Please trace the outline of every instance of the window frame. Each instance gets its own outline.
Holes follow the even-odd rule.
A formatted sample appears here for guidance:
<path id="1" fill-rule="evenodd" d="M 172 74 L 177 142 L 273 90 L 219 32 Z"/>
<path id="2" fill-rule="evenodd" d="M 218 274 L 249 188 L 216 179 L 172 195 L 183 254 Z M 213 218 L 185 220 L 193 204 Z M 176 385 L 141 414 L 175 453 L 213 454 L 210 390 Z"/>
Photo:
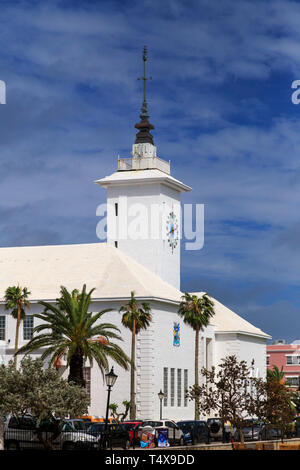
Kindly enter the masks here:
<path id="1" fill-rule="evenodd" d="M 6 315 L 0 315 L 0 340 L 2 341 L 6 341 Z M 3 320 L 4 326 L 1 325 L 1 323 Z M 2 337 L 2 333 L 3 331 L 3 335 Z"/>
<path id="2" fill-rule="evenodd" d="M 26 315 L 24 319 L 23 320 L 23 339 L 24 341 L 28 341 L 32 339 L 33 338 L 34 320 L 34 316 L 32 315 Z M 26 325 L 26 321 L 30 321 L 32 324 L 29 326 Z"/>

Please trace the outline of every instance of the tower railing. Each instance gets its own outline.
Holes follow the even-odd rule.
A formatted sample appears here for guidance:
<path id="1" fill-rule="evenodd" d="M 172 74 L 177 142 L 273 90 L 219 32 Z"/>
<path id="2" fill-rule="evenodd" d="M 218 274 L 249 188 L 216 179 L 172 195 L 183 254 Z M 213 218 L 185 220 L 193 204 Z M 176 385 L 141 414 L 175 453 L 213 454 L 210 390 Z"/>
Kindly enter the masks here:
<path id="1" fill-rule="evenodd" d="M 122 158 L 118 157 L 118 171 L 142 170 L 151 169 L 157 169 L 165 173 L 170 174 L 170 161 L 168 162 L 158 157 L 152 156 L 150 157 L 142 157 Z"/>

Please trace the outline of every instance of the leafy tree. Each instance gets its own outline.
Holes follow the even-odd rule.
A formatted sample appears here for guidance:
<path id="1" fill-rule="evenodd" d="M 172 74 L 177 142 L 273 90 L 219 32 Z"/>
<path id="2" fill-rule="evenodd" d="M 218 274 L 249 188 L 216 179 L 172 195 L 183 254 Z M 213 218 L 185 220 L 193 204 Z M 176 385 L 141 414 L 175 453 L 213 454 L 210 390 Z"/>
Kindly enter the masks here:
<path id="1" fill-rule="evenodd" d="M 18 370 L 15 369 L 13 361 L 9 362 L 8 366 L 0 365 L 0 416 L 11 414 L 17 417 L 30 413 L 37 420 L 38 438 L 47 449 L 54 449 L 53 442 L 59 435 L 61 431 L 58 418 L 63 419 L 68 415 L 73 416 L 79 415 L 87 413 L 89 399 L 84 389 L 74 384 L 69 383 L 60 376 L 58 371 L 51 367 L 46 369 L 43 368 L 43 361 L 39 358 L 34 360 L 30 357 L 22 359 Z M 54 432 L 46 438 L 38 428 L 41 423 L 46 420 L 52 423 Z"/>
<path id="2" fill-rule="evenodd" d="M 297 390 L 291 392 L 292 396 L 292 402 L 295 408 L 297 414 L 299 414 L 300 412 L 300 377 L 298 377 L 298 383 Z"/>
<path id="3" fill-rule="evenodd" d="M 267 374 L 267 380 L 263 381 L 262 379 L 253 379 L 253 383 L 255 384 L 256 398 L 252 412 L 262 421 L 267 425 L 281 430 L 282 441 L 285 434 L 288 435 L 291 429 L 291 425 L 296 413 L 296 407 L 293 398 L 294 398 L 293 394 L 285 385 L 282 379 L 280 380 L 277 372 L 274 374 Z"/>
<path id="4" fill-rule="evenodd" d="M 207 327 L 211 318 L 215 313 L 213 308 L 214 304 L 209 295 L 205 294 L 200 298 L 195 295 L 185 293 L 183 296 L 179 306 L 178 313 L 183 319 L 184 323 L 185 323 L 192 327 L 195 332 L 195 387 L 197 388 L 199 384 L 199 333 L 205 327 Z M 199 420 L 199 410 L 198 401 L 195 401 L 195 420 Z"/>
<path id="5" fill-rule="evenodd" d="M 204 415 L 209 415 L 213 412 L 218 414 L 223 423 L 228 420 L 238 430 L 242 444 L 244 440 L 242 429 L 246 423 L 247 417 L 251 416 L 253 408 L 253 397 L 255 394 L 251 386 L 252 382 L 250 369 L 245 361 L 238 361 L 235 355 L 225 357 L 218 367 L 218 373 L 214 367 L 210 370 L 202 368 L 201 373 L 205 379 L 206 383 L 201 386 L 196 386 L 190 387 L 188 394 L 189 398 L 196 401 Z"/>
<path id="6" fill-rule="evenodd" d="M 283 384 L 284 382 L 284 374 L 283 367 L 281 367 L 281 371 L 275 364 L 273 367 L 273 369 L 267 369 L 267 378 L 269 379 L 273 379 Z"/>
<path id="7" fill-rule="evenodd" d="M 125 420 L 128 414 L 130 407 L 130 401 L 125 400 L 121 403 L 123 404 L 125 408 L 123 412 L 119 413 L 117 412 L 118 408 L 118 404 L 114 403 L 113 403 L 109 405 L 109 410 L 110 408 L 112 417 L 116 419 L 120 422 Z"/>
<path id="8" fill-rule="evenodd" d="M 34 315 L 43 322 L 34 328 L 34 333 L 42 333 L 36 335 L 23 347 L 19 349 L 18 354 L 23 353 L 27 354 L 42 348 L 46 348 L 41 355 L 42 360 L 50 357 L 50 364 L 54 364 L 66 352 L 69 369 L 68 381 L 84 387 L 85 383 L 83 375 L 84 360 L 88 359 L 91 365 L 96 361 L 103 376 L 109 368 L 108 357 L 114 361 L 124 369 L 128 369 L 129 359 L 119 345 L 110 340 L 123 340 L 116 332 L 120 331 L 114 324 L 97 322 L 102 319 L 103 315 L 112 309 L 108 309 L 95 313 L 89 312 L 91 301 L 91 296 L 94 289 L 87 293 L 85 284 L 81 292 L 74 290 L 70 293 L 65 287 L 61 286 L 61 297 L 57 299 L 56 304 L 45 302 L 40 302 L 44 307 L 44 312 Z"/>
<path id="9" fill-rule="evenodd" d="M 136 419 L 135 387 L 135 349 L 136 335 L 142 330 L 147 329 L 151 321 L 152 321 L 151 308 L 149 304 L 145 302 L 140 305 L 135 297 L 134 293 L 132 290 L 131 295 L 129 302 L 122 306 L 119 311 L 123 313 L 122 320 L 122 324 L 132 332 L 131 353 L 131 370 L 130 393 L 130 419 Z"/>
<path id="10" fill-rule="evenodd" d="M 23 288 L 19 286 L 12 286 L 7 288 L 5 294 L 4 298 L 5 302 L 5 310 L 11 310 L 12 317 L 17 320 L 16 324 L 15 347 L 14 363 L 15 369 L 17 366 L 17 356 L 19 337 L 19 329 L 21 321 L 25 318 L 25 309 L 30 308 L 30 304 L 28 300 L 30 293 L 26 287 Z"/>

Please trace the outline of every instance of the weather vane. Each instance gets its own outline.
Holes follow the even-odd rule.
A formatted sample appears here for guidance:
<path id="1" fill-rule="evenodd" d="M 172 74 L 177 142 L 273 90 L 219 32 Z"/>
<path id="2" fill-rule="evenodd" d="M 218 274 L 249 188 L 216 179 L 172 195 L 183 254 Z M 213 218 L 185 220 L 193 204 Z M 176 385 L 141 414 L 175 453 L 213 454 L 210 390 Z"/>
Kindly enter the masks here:
<path id="1" fill-rule="evenodd" d="M 151 77 L 147 78 L 146 75 L 146 70 L 147 52 L 147 48 L 148 47 L 144 46 L 143 51 L 143 61 L 144 73 L 143 77 L 138 78 L 138 80 L 143 80 L 143 102 L 141 110 L 141 114 L 140 116 L 142 120 L 148 120 L 149 117 L 147 104 L 146 97 L 146 84 L 147 80 L 151 80 L 153 78 Z"/>
<path id="2" fill-rule="evenodd" d="M 142 77 L 138 78 L 138 80 L 143 80 L 143 102 L 140 117 L 141 121 L 139 123 L 135 124 L 135 128 L 139 131 L 136 135 L 135 144 L 140 144 L 149 143 L 154 145 L 153 137 L 150 131 L 155 127 L 149 122 L 149 118 L 148 109 L 146 98 L 146 84 L 147 80 L 151 80 L 152 77 L 147 78 L 146 73 L 147 49 L 144 45 L 143 52 L 144 73 Z"/>

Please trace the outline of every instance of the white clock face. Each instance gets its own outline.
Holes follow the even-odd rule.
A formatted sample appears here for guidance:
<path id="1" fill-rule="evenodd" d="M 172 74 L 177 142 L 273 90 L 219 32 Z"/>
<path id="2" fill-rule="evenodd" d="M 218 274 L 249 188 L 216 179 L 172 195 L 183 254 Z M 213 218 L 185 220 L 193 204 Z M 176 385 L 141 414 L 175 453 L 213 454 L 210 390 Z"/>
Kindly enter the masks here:
<path id="1" fill-rule="evenodd" d="M 179 238 L 179 234 L 178 227 L 179 229 L 178 222 L 178 221 L 173 211 L 168 215 L 166 228 L 167 230 L 167 237 L 168 243 L 171 248 L 173 253 L 174 249 L 177 247 Z"/>

